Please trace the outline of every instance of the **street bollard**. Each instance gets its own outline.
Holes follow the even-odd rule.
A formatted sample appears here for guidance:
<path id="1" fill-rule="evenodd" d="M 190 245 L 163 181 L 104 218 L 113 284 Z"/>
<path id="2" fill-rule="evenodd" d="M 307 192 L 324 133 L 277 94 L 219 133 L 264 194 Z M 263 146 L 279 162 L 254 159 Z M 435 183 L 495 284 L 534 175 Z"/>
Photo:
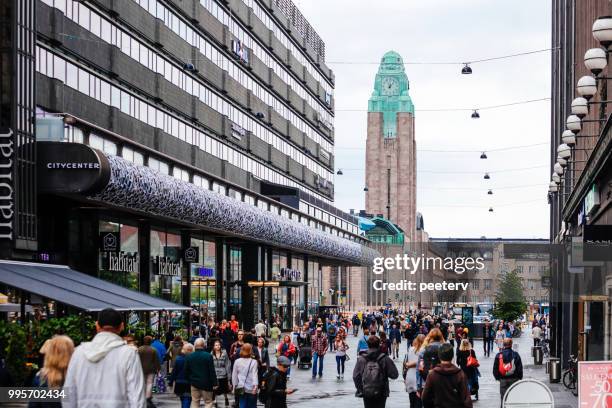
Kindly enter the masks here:
<path id="1" fill-rule="evenodd" d="M 534 365 L 542 365 L 543 359 L 543 354 L 542 347 L 540 346 L 534 346 L 533 349 Z"/>
<path id="2" fill-rule="evenodd" d="M 559 383 L 561 379 L 561 367 L 560 358 L 550 357 L 548 362 L 549 366 L 549 381 L 552 383 Z"/>

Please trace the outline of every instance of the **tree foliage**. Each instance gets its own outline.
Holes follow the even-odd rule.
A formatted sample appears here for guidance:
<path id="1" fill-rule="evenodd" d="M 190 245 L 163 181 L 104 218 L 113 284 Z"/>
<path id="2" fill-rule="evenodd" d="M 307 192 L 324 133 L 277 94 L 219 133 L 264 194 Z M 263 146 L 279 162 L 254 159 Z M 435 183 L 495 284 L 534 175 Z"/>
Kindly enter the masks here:
<path id="1" fill-rule="evenodd" d="M 516 270 L 503 274 L 496 294 L 495 303 L 495 307 L 493 313 L 495 318 L 502 319 L 506 321 L 512 321 L 517 319 L 526 311 L 527 303 L 521 278 Z"/>

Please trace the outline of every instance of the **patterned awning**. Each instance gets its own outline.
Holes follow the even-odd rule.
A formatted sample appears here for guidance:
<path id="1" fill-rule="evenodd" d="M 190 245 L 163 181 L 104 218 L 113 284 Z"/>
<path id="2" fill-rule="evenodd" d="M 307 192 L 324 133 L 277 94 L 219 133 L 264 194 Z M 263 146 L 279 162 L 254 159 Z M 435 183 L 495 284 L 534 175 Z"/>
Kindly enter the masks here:
<path id="1" fill-rule="evenodd" d="M 139 166 L 117 156 L 107 155 L 111 173 L 110 181 L 101 191 L 87 198 L 113 205 L 194 224 L 267 243 L 349 263 L 368 266 L 372 264 L 374 258 L 380 255 L 377 251 L 356 242 L 330 234 L 248 204 L 155 171 L 147 167 Z"/>

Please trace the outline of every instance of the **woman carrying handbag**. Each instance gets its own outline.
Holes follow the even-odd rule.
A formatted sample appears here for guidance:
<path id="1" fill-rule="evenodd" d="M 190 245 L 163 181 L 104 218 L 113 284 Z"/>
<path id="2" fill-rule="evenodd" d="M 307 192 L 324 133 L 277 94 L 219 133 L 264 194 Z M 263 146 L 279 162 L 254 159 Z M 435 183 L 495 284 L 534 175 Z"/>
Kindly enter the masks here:
<path id="1" fill-rule="evenodd" d="M 252 357 L 252 344 L 246 343 L 241 346 L 240 357 L 234 363 L 232 375 L 232 383 L 234 386 L 234 392 L 239 402 L 239 408 L 256 408 L 257 402 L 258 376 L 258 362 Z"/>
<path id="2" fill-rule="evenodd" d="M 475 396 L 477 401 L 479 397 L 478 394 L 479 385 L 478 381 L 479 371 L 478 369 L 479 365 L 475 352 L 472 348 L 469 340 L 463 338 L 457 356 L 457 363 L 467 377 L 468 387 L 471 394 Z"/>

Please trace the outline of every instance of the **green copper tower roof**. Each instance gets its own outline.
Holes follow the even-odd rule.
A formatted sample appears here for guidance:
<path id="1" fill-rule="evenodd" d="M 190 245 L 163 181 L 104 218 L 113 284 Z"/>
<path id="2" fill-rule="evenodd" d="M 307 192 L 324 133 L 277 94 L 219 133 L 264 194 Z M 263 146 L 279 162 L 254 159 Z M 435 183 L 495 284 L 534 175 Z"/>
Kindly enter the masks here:
<path id="1" fill-rule="evenodd" d="M 405 67 L 401 56 L 396 51 L 388 51 L 382 58 L 375 80 L 373 93 L 368 103 L 368 112 L 383 112 L 383 135 L 387 138 L 391 138 L 396 137 L 397 128 L 396 117 L 398 112 L 406 112 L 414 114 L 414 106 L 409 95 L 409 82 L 405 71 Z"/>

